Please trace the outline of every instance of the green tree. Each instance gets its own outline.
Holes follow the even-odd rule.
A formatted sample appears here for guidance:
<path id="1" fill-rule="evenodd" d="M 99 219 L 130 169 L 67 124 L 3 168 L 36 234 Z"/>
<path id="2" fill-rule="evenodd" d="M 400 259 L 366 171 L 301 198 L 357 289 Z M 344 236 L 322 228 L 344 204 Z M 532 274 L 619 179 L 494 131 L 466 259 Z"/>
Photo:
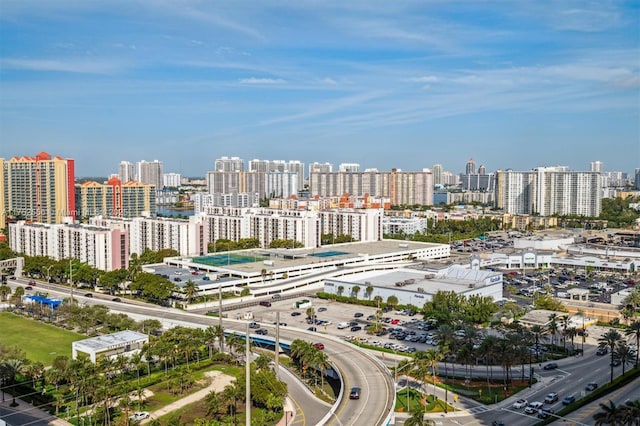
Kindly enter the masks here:
<path id="1" fill-rule="evenodd" d="M 616 348 L 619 343 L 622 339 L 622 335 L 615 329 L 611 329 L 603 334 L 602 337 L 598 339 L 599 347 L 606 348 L 610 350 L 610 381 L 613 382 L 613 374 L 614 370 L 613 361 L 616 354 Z"/>
<path id="2" fill-rule="evenodd" d="M 399 301 L 398 300 L 397 296 L 393 295 L 390 295 L 387 299 L 386 305 L 387 304 L 391 309 L 395 309 L 395 308 L 398 304 Z"/>
<path id="3" fill-rule="evenodd" d="M 625 332 L 626 336 L 629 336 L 635 339 L 636 351 L 635 366 L 638 367 L 639 361 L 638 355 L 640 352 L 640 321 L 636 320 L 629 325 Z"/>
<path id="4" fill-rule="evenodd" d="M 366 295 L 367 299 L 371 299 L 371 294 L 373 293 L 374 289 L 374 287 L 370 285 L 368 285 L 365 290 L 365 297 Z"/>
<path id="5" fill-rule="evenodd" d="M 424 414 L 422 410 L 418 409 L 412 413 L 411 417 L 408 418 L 404 423 L 405 426 L 435 426 L 436 424 L 434 420 L 430 419 L 425 419 Z"/>
<path id="6" fill-rule="evenodd" d="M 601 410 L 593 415 L 593 419 L 595 420 L 595 426 L 612 425 L 620 425 L 623 414 L 623 412 L 613 401 L 609 400 L 607 404 L 599 403 Z"/>
<path id="7" fill-rule="evenodd" d="M 356 300 L 358 297 L 358 295 L 361 289 L 360 286 L 356 285 L 351 288 L 353 294 Z"/>
<path id="8" fill-rule="evenodd" d="M 11 289 L 8 285 L 4 284 L 0 286 L 0 300 L 2 301 L 6 301 L 8 297 L 11 293 Z"/>
<path id="9" fill-rule="evenodd" d="M 199 288 L 193 280 L 189 279 L 190 280 L 187 280 L 182 290 L 184 294 L 187 299 L 187 303 L 190 304 L 197 295 L 199 291 Z"/>

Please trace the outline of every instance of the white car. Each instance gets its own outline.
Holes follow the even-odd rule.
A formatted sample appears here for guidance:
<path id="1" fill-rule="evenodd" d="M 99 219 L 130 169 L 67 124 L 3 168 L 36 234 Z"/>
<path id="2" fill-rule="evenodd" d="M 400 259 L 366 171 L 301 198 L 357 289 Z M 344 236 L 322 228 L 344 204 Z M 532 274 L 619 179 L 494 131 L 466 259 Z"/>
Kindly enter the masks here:
<path id="1" fill-rule="evenodd" d="M 543 403 L 538 401 L 534 401 L 534 402 L 529 403 L 524 410 L 525 414 L 533 414 L 538 412 L 544 405 Z"/>
<path id="2" fill-rule="evenodd" d="M 128 418 L 132 421 L 138 422 L 149 418 L 150 417 L 150 413 L 148 412 L 136 412 Z"/>
<path id="3" fill-rule="evenodd" d="M 515 409 L 521 409 L 527 406 L 528 402 L 526 399 L 517 399 L 519 400 L 515 401 L 513 405 L 511 406 Z"/>

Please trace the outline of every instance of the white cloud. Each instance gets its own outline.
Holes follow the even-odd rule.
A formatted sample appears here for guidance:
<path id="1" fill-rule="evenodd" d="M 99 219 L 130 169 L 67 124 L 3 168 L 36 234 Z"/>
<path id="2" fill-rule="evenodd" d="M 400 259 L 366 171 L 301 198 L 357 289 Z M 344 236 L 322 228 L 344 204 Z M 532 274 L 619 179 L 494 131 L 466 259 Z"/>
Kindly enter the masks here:
<path id="1" fill-rule="evenodd" d="M 407 81 L 411 82 L 424 83 L 432 83 L 437 82 L 439 81 L 438 77 L 430 75 L 431 76 L 427 76 L 415 77 L 407 79 Z"/>
<path id="2" fill-rule="evenodd" d="M 61 72 L 76 73 L 99 74 L 112 74 L 123 70 L 126 68 L 123 63 L 97 60 L 77 59 L 67 59 L 63 60 L 53 59 L 26 59 L 6 58 L 0 60 L 0 67 L 5 68 L 47 72 Z"/>
<path id="3" fill-rule="evenodd" d="M 238 81 L 242 84 L 264 85 L 279 84 L 285 83 L 285 80 L 281 79 L 265 78 L 258 78 L 252 77 L 250 78 L 241 79 Z"/>

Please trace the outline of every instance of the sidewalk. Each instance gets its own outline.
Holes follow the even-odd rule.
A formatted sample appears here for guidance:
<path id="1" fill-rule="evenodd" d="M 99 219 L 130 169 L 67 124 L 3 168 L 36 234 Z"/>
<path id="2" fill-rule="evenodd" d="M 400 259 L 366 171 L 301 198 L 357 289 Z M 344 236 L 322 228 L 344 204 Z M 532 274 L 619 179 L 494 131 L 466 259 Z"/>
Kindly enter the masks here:
<path id="1" fill-rule="evenodd" d="M 150 413 L 150 417 L 147 419 L 142 421 L 141 425 L 152 421 L 189 404 L 202 400 L 212 391 L 219 392 L 223 391 L 225 387 L 233 382 L 236 378 L 217 371 L 212 371 L 205 374 L 213 380 L 211 382 L 207 387 L 174 402 L 160 409 Z"/>

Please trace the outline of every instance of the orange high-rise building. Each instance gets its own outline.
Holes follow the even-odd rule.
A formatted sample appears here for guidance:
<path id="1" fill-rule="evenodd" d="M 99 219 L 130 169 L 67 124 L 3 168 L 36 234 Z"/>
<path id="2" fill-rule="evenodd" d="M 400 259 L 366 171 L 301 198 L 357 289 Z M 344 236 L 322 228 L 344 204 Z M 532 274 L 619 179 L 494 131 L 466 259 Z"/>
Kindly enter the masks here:
<path id="1" fill-rule="evenodd" d="M 7 219 L 18 219 L 36 222 L 49 223 L 61 223 L 63 219 L 69 217 L 75 219 L 76 214 L 75 203 L 75 182 L 74 160 L 54 157 L 44 151 L 33 157 L 14 157 L 10 160 L 0 159 L 0 229 L 5 229 Z"/>

